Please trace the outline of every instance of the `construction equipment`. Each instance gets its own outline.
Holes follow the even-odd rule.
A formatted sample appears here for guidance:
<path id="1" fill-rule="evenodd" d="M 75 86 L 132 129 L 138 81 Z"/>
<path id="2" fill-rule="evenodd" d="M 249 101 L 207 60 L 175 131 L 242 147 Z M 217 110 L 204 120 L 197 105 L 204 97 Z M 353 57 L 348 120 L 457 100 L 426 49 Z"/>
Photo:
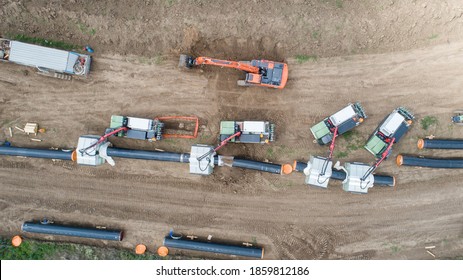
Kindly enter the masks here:
<path id="1" fill-rule="evenodd" d="M 387 147 L 386 150 L 383 151 L 380 158 L 378 158 L 374 164 L 370 167 L 361 179 L 363 181 L 365 181 L 368 177 L 368 176 L 374 172 L 385 159 L 389 156 L 393 145 L 395 141 L 395 138 L 392 138 Z"/>
<path id="2" fill-rule="evenodd" d="M 222 141 L 237 133 L 237 132 L 241 132 L 239 135 L 232 138 L 228 141 L 235 143 L 258 143 L 263 144 L 275 141 L 275 125 L 267 121 L 221 121 L 220 126 L 220 141 Z"/>
<path id="3" fill-rule="evenodd" d="M 162 139 L 162 132 L 164 124 L 157 119 L 149 119 L 120 116 L 114 115 L 111 117 L 110 128 L 106 129 L 106 133 L 110 133 L 112 131 L 121 127 L 125 127 L 125 130 L 120 130 L 116 133 L 110 134 L 120 137 L 126 137 L 126 138 L 142 140 L 157 141 Z"/>
<path id="4" fill-rule="evenodd" d="M 223 60 L 206 57 L 195 57 L 187 55 L 180 55 L 179 67 L 193 68 L 194 66 L 205 65 L 210 65 L 237 69 L 246 72 L 246 76 L 244 80 L 238 80 L 238 86 L 259 86 L 278 89 L 282 89 L 285 87 L 288 77 L 288 67 L 286 63 L 275 62 L 266 60 L 238 61 L 233 61 Z"/>
<path id="5" fill-rule="evenodd" d="M 357 126 L 364 121 L 367 117 L 361 104 L 357 102 L 358 103 L 350 104 L 341 110 L 330 116 L 326 118 L 312 127 L 310 129 L 316 140 L 320 145 L 325 145 L 331 142 L 335 137 L 343 134 L 349 131 Z M 336 130 L 336 135 L 333 134 Z"/>
<path id="6" fill-rule="evenodd" d="M 111 118 L 110 127 L 106 131 L 107 134 L 111 131 L 120 127 L 127 127 L 128 129 L 115 134 L 116 136 L 134 139 L 153 141 L 158 141 L 167 138 L 181 138 L 192 139 L 197 137 L 199 125 L 199 119 L 196 117 L 174 116 L 164 117 L 160 117 L 153 119 L 136 118 L 132 117 L 113 115 Z"/>
<path id="7" fill-rule="evenodd" d="M 316 186 L 316 187 L 327 188 L 330 179 L 332 175 L 332 169 L 333 165 L 332 160 L 336 137 L 338 136 L 338 127 L 335 127 L 333 134 L 332 139 L 329 150 L 329 157 L 311 156 L 309 162 L 307 162 L 306 167 L 303 171 L 306 176 L 305 182 L 306 184 Z"/>
<path id="8" fill-rule="evenodd" d="M 70 51 L 60 50 L 12 40 L 0 38 L 0 61 L 5 61 L 28 66 L 35 67 L 39 72 L 41 74 L 62 79 L 70 80 L 70 75 L 87 76 L 90 70 L 91 62 L 91 56 Z"/>
<path id="9" fill-rule="evenodd" d="M 453 123 L 459 125 L 463 125 L 463 110 L 456 110 L 458 111 L 454 111 L 454 116 L 451 117 L 452 124 Z"/>
<path id="10" fill-rule="evenodd" d="M 128 128 L 124 126 L 113 130 L 109 131 L 102 136 L 96 141 L 91 141 L 94 142 L 84 148 L 80 149 L 79 148 L 79 152 L 83 155 L 83 154 L 87 154 L 87 151 L 97 146 L 106 141 L 106 139 L 113 135 L 126 131 L 128 131 Z"/>
<path id="11" fill-rule="evenodd" d="M 220 144 L 206 153 L 196 158 L 200 162 L 207 157 L 214 154 L 215 153 L 233 139 L 233 138 L 238 137 L 241 135 L 241 131 L 239 131 L 235 133 L 222 141 L 221 142 Z"/>
<path id="12" fill-rule="evenodd" d="M 332 175 L 333 162 L 332 161 L 336 138 L 340 135 L 358 126 L 367 117 L 360 103 L 354 103 L 347 106 L 331 116 L 326 118 L 314 126 L 310 129 L 316 140 L 321 145 L 330 144 L 328 157 L 311 156 L 306 168 L 303 170 L 306 177 L 305 183 L 317 187 L 326 188 Z"/>
<path id="13" fill-rule="evenodd" d="M 390 115 L 385 118 L 377 128 L 365 145 L 365 149 L 371 153 L 377 158 L 382 158 L 385 151 L 390 150 L 392 145 L 393 144 L 398 142 L 405 134 L 408 130 L 410 126 L 413 122 L 414 118 L 413 114 L 403 107 L 399 107 L 393 111 Z"/>

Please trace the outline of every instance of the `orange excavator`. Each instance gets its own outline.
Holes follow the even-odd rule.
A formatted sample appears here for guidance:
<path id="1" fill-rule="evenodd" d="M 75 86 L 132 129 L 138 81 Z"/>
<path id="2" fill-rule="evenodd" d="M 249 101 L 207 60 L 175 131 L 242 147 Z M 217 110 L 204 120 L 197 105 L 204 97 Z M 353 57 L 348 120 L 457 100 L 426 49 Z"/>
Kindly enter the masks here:
<path id="1" fill-rule="evenodd" d="M 210 65 L 237 69 L 246 72 L 245 80 L 238 80 L 238 86 L 259 86 L 279 89 L 283 89 L 285 87 L 288 77 L 288 69 L 287 64 L 283 63 L 264 60 L 240 61 L 233 61 L 223 60 L 206 57 L 194 57 L 187 55 L 180 55 L 179 67 L 193 68 L 194 66 L 205 65 Z"/>

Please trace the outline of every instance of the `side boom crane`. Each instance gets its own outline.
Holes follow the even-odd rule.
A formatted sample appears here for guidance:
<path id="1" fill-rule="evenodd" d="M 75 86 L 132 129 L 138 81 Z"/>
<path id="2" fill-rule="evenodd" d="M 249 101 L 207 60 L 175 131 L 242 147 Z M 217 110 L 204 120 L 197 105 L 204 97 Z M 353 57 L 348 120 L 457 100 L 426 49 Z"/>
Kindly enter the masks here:
<path id="1" fill-rule="evenodd" d="M 320 174 L 320 176 L 321 176 L 325 175 L 328 164 L 328 162 L 330 162 L 333 156 L 333 152 L 335 147 L 335 142 L 336 138 L 338 135 L 338 127 L 335 127 L 335 129 L 333 133 L 332 140 L 329 149 L 329 155 L 327 159 L 326 157 L 325 165 L 324 163 L 322 171 Z"/>
<path id="2" fill-rule="evenodd" d="M 395 138 L 392 138 L 388 146 L 381 155 L 381 156 L 367 171 L 361 179 L 361 181 L 365 181 L 371 173 L 372 174 L 379 166 L 388 156 L 391 150 L 395 140 Z"/>
<path id="3" fill-rule="evenodd" d="M 98 139 L 98 141 L 91 145 L 83 149 L 82 149 L 78 151 L 82 154 L 86 153 L 86 151 L 94 147 L 103 142 L 103 141 L 109 137 L 122 131 L 127 131 L 128 129 L 128 127 L 120 127 L 102 136 Z"/>
<path id="4" fill-rule="evenodd" d="M 222 141 L 221 142 L 216 148 L 212 149 L 208 152 L 204 154 L 197 158 L 198 161 L 200 161 L 207 157 L 216 152 L 221 148 L 224 146 L 235 137 L 237 137 L 241 135 L 241 131 L 239 131 L 227 138 Z"/>

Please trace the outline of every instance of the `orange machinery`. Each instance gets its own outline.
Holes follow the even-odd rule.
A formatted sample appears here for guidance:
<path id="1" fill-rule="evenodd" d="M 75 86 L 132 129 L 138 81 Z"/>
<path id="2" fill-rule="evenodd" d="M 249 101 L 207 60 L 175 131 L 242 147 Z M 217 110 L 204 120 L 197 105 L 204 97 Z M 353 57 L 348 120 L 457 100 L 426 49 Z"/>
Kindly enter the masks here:
<path id="1" fill-rule="evenodd" d="M 204 65 L 210 65 L 237 69 L 246 72 L 245 80 L 238 80 L 238 86 L 259 86 L 279 89 L 283 89 L 285 87 L 288 77 L 288 68 L 286 63 L 275 62 L 266 60 L 238 61 L 240 62 L 223 60 L 206 57 L 194 57 L 186 55 L 180 55 L 179 67 L 191 68 L 195 66 Z"/>

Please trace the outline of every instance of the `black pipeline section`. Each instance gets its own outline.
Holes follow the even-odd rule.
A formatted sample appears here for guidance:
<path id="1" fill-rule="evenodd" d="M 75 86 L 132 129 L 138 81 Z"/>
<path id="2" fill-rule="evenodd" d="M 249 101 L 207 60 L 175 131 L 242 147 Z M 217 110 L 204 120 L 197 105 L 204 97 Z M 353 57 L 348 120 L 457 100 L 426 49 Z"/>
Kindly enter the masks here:
<path id="1" fill-rule="evenodd" d="M 244 159 L 234 158 L 232 163 L 232 167 L 237 167 L 247 169 L 251 169 L 266 172 L 277 174 L 281 174 L 282 170 L 282 165 L 278 164 L 267 163 Z"/>
<path id="2" fill-rule="evenodd" d="M 459 159 L 437 158 L 433 158 L 415 157 L 402 155 L 398 155 L 396 159 L 397 166 L 416 166 L 420 167 L 439 168 L 463 168 L 463 159 Z"/>
<path id="3" fill-rule="evenodd" d="M 122 231 L 87 228 L 75 227 L 52 224 L 33 223 L 31 222 L 24 222 L 21 228 L 24 232 L 44 234 L 72 236 L 84 238 L 100 239 L 118 241 L 122 241 Z"/>
<path id="4" fill-rule="evenodd" d="M 59 150 L 42 149 L 22 148 L 7 146 L 0 146 L 0 155 L 14 156 L 18 156 L 38 158 L 53 159 L 68 160 L 72 160 L 72 152 L 67 152 Z"/>
<path id="5" fill-rule="evenodd" d="M 463 149 L 463 140 L 440 139 L 419 139 L 417 145 L 419 149 Z"/>
<path id="6" fill-rule="evenodd" d="M 395 185 L 395 180 L 393 176 L 380 175 L 374 174 L 374 185 L 377 186 L 383 186 L 394 187 Z M 330 178 L 336 180 L 344 181 L 346 178 L 346 172 L 333 169 L 332 170 L 332 174 Z M 300 162 L 296 161 L 293 166 L 295 171 L 302 172 L 307 167 L 307 163 Z"/>
<path id="7" fill-rule="evenodd" d="M 190 155 L 189 153 L 176 153 L 168 152 L 150 151 L 126 149 L 107 147 L 107 155 L 111 157 L 150 160 L 174 162 L 189 163 Z M 36 149 L 28 148 L 22 148 L 7 146 L 0 146 L 0 155 L 16 156 L 68 160 L 72 160 L 72 152 L 67 152 L 55 150 Z M 287 174 L 291 173 L 290 166 L 254 161 L 245 159 L 233 158 L 232 167 L 237 167 L 246 169 L 250 169 L 277 174 Z M 218 156 L 214 156 L 214 163 L 217 165 L 219 161 Z"/>
<path id="8" fill-rule="evenodd" d="M 188 154 L 173 153 L 169 152 L 147 151 L 140 150 L 124 149 L 108 147 L 107 150 L 107 155 L 113 157 L 127 158 L 136 159 L 150 160 L 163 161 L 176 162 L 189 163 L 189 159 L 190 155 Z"/>
<path id="9" fill-rule="evenodd" d="M 205 242 L 183 239 L 173 239 L 170 237 L 164 237 L 164 245 L 168 247 L 182 249 L 199 251 L 216 253 L 249 257 L 254 258 L 263 258 L 264 250 L 263 248 L 247 247 L 232 245 L 221 244 L 209 242 Z"/>

